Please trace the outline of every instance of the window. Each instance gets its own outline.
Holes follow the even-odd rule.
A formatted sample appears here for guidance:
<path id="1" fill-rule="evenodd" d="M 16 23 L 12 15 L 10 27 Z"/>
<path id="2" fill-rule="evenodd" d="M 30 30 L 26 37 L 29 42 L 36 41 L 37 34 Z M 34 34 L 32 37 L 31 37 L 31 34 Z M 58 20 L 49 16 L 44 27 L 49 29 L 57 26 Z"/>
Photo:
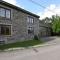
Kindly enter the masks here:
<path id="1" fill-rule="evenodd" d="M 33 34 L 34 32 L 34 31 L 33 27 L 28 27 L 28 34 Z"/>
<path id="2" fill-rule="evenodd" d="M 1 8 L 0 9 L 0 16 L 3 17 L 10 19 L 11 17 L 11 11 L 9 9 Z"/>
<path id="3" fill-rule="evenodd" d="M 0 8 L 0 16 L 5 17 L 5 9 L 4 8 Z"/>
<path id="4" fill-rule="evenodd" d="M 34 21 L 33 17 L 28 17 L 27 22 L 30 23 L 34 23 Z"/>
<path id="5" fill-rule="evenodd" d="M 10 18 L 10 10 L 6 10 L 6 18 Z"/>
<path id="6" fill-rule="evenodd" d="M 11 35 L 11 26 L 9 25 L 1 25 L 0 28 L 0 34 L 3 35 Z"/>

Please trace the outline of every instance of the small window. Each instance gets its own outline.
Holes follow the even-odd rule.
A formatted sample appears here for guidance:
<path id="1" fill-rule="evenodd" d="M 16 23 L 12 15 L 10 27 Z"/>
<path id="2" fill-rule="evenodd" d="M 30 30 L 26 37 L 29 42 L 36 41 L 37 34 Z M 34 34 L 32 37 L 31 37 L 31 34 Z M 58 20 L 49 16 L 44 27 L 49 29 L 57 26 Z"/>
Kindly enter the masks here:
<path id="1" fill-rule="evenodd" d="M 10 18 L 10 10 L 6 10 L 6 18 Z"/>
<path id="2" fill-rule="evenodd" d="M 1 35 L 11 35 L 11 26 L 5 25 L 1 25 L 1 29 L 0 27 L 1 31 L 1 33 L 0 31 Z"/>
<path id="3" fill-rule="evenodd" d="M 11 11 L 8 9 L 4 8 L 0 8 L 0 16 L 3 17 L 10 19 L 11 17 Z"/>
<path id="4" fill-rule="evenodd" d="M 34 32 L 34 31 L 33 27 L 28 27 L 28 34 L 33 34 Z"/>
<path id="5" fill-rule="evenodd" d="M 0 15 L 1 17 L 5 17 L 5 9 L 4 8 L 0 8 Z"/>
<path id="6" fill-rule="evenodd" d="M 27 22 L 30 23 L 34 23 L 34 18 L 32 17 L 28 17 Z"/>

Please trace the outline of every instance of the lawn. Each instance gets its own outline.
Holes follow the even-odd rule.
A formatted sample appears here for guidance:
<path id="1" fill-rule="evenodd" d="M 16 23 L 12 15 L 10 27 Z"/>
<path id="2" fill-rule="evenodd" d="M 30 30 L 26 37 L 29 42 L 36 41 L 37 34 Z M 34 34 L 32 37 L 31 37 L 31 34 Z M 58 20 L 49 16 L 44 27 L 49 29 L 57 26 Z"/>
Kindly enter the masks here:
<path id="1" fill-rule="evenodd" d="M 42 43 L 42 41 L 40 40 L 27 40 L 29 41 L 20 42 L 12 43 L 8 44 L 0 45 L 0 50 L 2 50 L 10 48 L 23 47 L 27 47 L 37 45 Z"/>

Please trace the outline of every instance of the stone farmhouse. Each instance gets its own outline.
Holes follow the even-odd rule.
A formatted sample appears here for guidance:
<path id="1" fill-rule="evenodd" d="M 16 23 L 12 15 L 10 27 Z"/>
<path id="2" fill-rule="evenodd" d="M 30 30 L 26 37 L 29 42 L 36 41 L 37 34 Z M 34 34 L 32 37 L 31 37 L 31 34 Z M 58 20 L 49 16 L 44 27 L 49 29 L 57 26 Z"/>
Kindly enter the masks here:
<path id="1" fill-rule="evenodd" d="M 38 15 L 36 15 L 28 11 L 25 10 L 21 8 L 1 0 L 0 0 L 0 43 L 13 43 L 13 42 L 17 42 L 17 41 L 24 41 L 24 40 L 29 40 L 34 38 L 34 35 L 37 35 L 37 36 L 42 33 L 40 33 L 40 25 L 39 24 L 41 23 L 39 22 L 39 16 Z M 44 36 L 44 33 L 42 32 Z M 43 24 L 42 24 L 43 25 Z M 42 31 L 42 30 L 41 30 Z"/>

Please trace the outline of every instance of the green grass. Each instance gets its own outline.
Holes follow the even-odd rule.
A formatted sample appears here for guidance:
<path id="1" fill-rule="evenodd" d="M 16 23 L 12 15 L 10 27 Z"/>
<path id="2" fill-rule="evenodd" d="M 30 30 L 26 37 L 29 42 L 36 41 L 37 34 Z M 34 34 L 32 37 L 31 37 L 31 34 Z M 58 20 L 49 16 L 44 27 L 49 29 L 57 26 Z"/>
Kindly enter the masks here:
<path id="1" fill-rule="evenodd" d="M 27 47 L 37 45 L 42 43 L 42 41 L 40 40 L 31 40 L 27 41 L 21 42 L 12 43 L 8 44 L 0 45 L 0 50 L 2 50 L 10 48 L 23 47 Z"/>

